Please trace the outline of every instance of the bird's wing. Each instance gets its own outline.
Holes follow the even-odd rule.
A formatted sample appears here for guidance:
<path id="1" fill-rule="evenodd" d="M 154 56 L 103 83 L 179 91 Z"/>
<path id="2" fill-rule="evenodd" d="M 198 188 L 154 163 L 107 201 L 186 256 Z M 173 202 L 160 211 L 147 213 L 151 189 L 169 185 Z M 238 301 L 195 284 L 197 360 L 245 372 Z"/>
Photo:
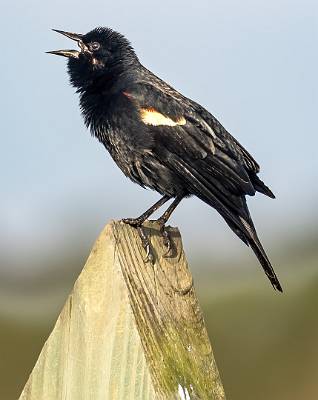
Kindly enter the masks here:
<path id="1" fill-rule="evenodd" d="M 168 151 L 182 157 L 187 156 L 201 167 L 203 163 L 211 176 L 222 181 L 223 185 L 232 193 L 239 195 L 244 194 L 254 195 L 258 191 L 274 198 L 272 193 L 257 176 L 259 166 L 249 153 L 243 148 L 208 111 L 198 104 L 183 96 L 165 83 L 155 77 L 159 82 L 152 83 L 144 82 L 136 84 L 124 92 L 136 106 L 139 112 L 139 118 L 149 129 L 154 136 L 154 142 Z"/>
<path id="2" fill-rule="evenodd" d="M 176 101 L 182 103 L 183 107 L 185 106 L 195 111 L 195 112 L 199 118 L 204 120 L 217 136 L 222 142 L 218 144 L 232 157 L 238 158 L 243 165 L 250 171 L 256 173 L 260 172 L 260 167 L 253 157 L 249 153 L 222 125 L 215 117 L 199 104 L 184 96 L 158 77 L 145 68 L 144 67 L 142 74 L 144 78 L 143 86 L 144 88 L 148 87 L 147 92 L 151 91 L 153 93 L 163 93 Z"/>
<path id="3" fill-rule="evenodd" d="M 270 190 L 256 177 L 259 167 L 255 160 L 248 153 L 222 126 L 215 118 L 202 107 L 181 95 L 169 87 L 161 87 L 143 82 L 128 88 L 124 93 L 136 106 L 141 124 L 147 125 L 147 131 L 154 137 L 152 152 L 157 158 L 159 163 L 163 163 L 182 179 L 189 194 L 194 194 L 219 212 L 231 228 L 246 244 L 251 246 L 261 263 L 275 289 L 282 290 L 274 271 L 258 238 L 246 204 L 245 194 L 254 195 L 256 189 L 268 195 L 273 196 Z"/>

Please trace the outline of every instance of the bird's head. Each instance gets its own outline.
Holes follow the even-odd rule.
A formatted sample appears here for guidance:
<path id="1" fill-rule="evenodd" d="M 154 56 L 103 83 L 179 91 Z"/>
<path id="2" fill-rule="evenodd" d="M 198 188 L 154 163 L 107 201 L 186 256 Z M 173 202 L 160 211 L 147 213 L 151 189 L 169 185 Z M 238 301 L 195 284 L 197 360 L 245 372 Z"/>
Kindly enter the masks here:
<path id="1" fill-rule="evenodd" d="M 96 80 L 101 77 L 111 80 L 117 79 L 120 75 L 139 63 L 136 55 L 129 41 L 123 35 L 108 28 L 97 28 L 86 34 L 77 34 L 53 29 L 57 32 L 77 42 L 79 49 L 49 51 L 48 53 L 56 55 L 63 56 L 68 58 L 68 70 L 71 82 L 79 91 L 85 90 Z"/>

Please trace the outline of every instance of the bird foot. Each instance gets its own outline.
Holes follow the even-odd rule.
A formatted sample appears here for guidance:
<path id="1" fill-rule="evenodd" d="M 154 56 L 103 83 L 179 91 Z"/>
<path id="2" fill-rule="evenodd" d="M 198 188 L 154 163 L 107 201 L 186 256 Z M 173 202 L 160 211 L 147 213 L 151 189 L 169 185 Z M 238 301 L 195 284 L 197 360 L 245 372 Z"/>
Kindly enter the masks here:
<path id="1" fill-rule="evenodd" d="M 140 218 L 126 218 L 121 221 L 137 229 L 139 236 L 141 240 L 142 246 L 145 250 L 146 254 L 145 262 L 149 262 L 153 263 L 154 259 L 153 255 L 150 249 L 150 242 L 148 238 L 143 229 L 142 224 L 144 220 Z M 159 230 L 161 234 L 163 239 L 163 243 L 166 249 L 162 256 L 165 258 L 168 257 L 172 249 L 170 236 L 166 229 L 165 225 L 165 221 L 160 219 L 153 221 L 159 223 Z"/>
<path id="2" fill-rule="evenodd" d="M 121 221 L 137 229 L 139 236 L 141 240 L 142 247 L 143 247 L 146 253 L 146 257 L 143 262 L 148 262 L 153 263 L 154 259 L 154 258 L 150 250 L 150 242 L 147 236 L 144 231 L 143 227 L 142 226 L 143 220 L 139 218 L 126 218 Z"/>
<path id="3" fill-rule="evenodd" d="M 166 223 L 162 221 L 161 222 L 159 218 L 157 221 L 159 224 L 160 228 L 160 232 L 162 236 L 163 240 L 163 243 L 166 248 L 166 250 L 163 254 L 164 259 L 165 258 L 168 257 L 170 253 L 172 248 L 171 244 L 171 240 L 169 234 L 166 229 L 165 224 Z"/>
<path id="4" fill-rule="evenodd" d="M 144 221 L 144 219 L 138 218 L 125 218 L 121 220 L 123 221 L 121 222 L 125 222 L 124 223 L 134 227 L 136 228 L 140 226 L 142 226 L 142 225 Z"/>
<path id="5" fill-rule="evenodd" d="M 153 255 L 150 250 L 150 242 L 147 236 L 144 231 L 142 226 L 138 226 L 137 229 L 142 243 L 142 247 L 145 249 L 146 253 L 146 257 L 144 261 L 147 262 L 153 263 L 154 259 Z"/>

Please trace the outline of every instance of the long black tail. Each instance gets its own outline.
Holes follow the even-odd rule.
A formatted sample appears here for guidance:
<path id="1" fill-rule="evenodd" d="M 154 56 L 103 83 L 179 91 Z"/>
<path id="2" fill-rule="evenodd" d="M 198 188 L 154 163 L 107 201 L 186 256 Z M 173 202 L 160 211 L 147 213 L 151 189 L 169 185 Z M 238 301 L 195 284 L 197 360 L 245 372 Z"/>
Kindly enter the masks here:
<path id="1" fill-rule="evenodd" d="M 242 206 L 244 210 L 245 217 L 239 216 L 232 212 L 228 209 L 224 207 L 218 207 L 217 209 L 223 217 L 229 226 L 234 232 L 246 245 L 251 247 L 258 259 L 271 283 L 275 290 L 283 292 L 281 285 L 275 272 L 267 256 L 257 235 L 257 233 L 251 218 L 244 198 L 242 196 Z M 216 208 L 214 204 L 208 199 L 201 197 L 203 201 L 204 201 Z"/>
<path id="2" fill-rule="evenodd" d="M 248 222 L 242 218 L 240 219 L 245 229 L 248 233 L 248 235 L 244 234 L 248 243 L 254 252 L 263 268 L 267 276 L 272 284 L 274 288 L 283 293 L 283 291 L 277 276 L 259 240 L 254 226 L 251 220 Z"/>
<path id="3" fill-rule="evenodd" d="M 282 288 L 270 262 L 259 240 L 253 223 L 246 203 L 245 195 L 234 195 L 226 186 L 221 184 L 210 172 L 210 170 L 203 165 L 192 165 L 176 155 L 171 155 L 169 161 L 172 166 L 188 184 L 190 193 L 194 194 L 199 198 L 219 212 L 236 235 L 247 245 L 251 247 L 257 257 L 270 281 L 275 289 L 282 292 Z M 257 184 L 257 190 L 273 198 L 274 196 L 271 191 L 258 179 L 253 183 Z"/>
<path id="4" fill-rule="evenodd" d="M 215 199 L 207 198 L 201 195 L 201 199 L 218 210 L 229 226 L 233 231 L 246 245 L 251 247 L 258 259 L 271 283 L 275 290 L 283 292 L 283 290 L 276 274 L 259 239 L 247 206 L 245 197 L 241 196 L 241 202 L 240 215 L 231 210 L 223 205 L 217 204 L 215 203 Z"/>

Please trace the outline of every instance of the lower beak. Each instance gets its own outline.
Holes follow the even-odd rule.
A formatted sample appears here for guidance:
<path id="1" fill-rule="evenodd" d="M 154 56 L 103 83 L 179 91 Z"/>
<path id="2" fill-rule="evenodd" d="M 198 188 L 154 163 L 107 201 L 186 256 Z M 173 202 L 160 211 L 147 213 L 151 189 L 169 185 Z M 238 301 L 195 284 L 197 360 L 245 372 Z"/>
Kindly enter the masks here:
<path id="1" fill-rule="evenodd" d="M 49 51 L 45 53 L 52 54 L 62 56 L 69 58 L 79 58 L 80 52 L 76 50 L 58 50 L 54 51 Z"/>
<path id="2" fill-rule="evenodd" d="M 81 49 L 83 52 L 86 48 L 86 47 L 82 40 L 83 36 L 82 34 L 78 34 L 54 29 L 52 30 L 63 35 L 77 42 L 78 45 Z M 66 57 L 69 58 L 78 58 L 81 53 L 80 51 L 74 50 L 57 50 L 55 51 L 48 51 L 47 53 Z"/>

